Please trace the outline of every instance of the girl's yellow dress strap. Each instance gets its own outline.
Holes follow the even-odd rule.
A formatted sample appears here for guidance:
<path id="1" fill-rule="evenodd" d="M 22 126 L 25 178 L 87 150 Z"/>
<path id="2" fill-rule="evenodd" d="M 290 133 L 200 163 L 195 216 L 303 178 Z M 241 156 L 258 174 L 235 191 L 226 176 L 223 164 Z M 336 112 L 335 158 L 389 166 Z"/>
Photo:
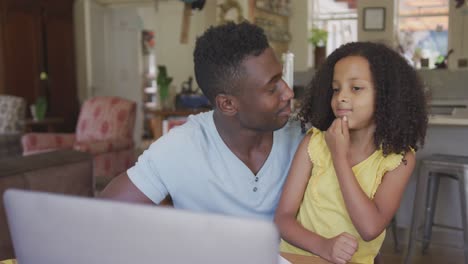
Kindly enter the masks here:
<path id="1" fill-rule="evenodd" d="M 16 260 L 14 259 L 10 259 L 1 261 L 0 260 L 0 264 L 18 264 Z"/>

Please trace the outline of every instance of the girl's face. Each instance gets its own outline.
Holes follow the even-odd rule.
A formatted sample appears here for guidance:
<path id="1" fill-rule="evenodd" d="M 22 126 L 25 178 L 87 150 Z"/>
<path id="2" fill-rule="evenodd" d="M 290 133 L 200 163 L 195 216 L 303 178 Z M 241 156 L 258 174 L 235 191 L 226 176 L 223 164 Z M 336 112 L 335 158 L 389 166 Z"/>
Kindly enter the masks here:
<path id="1" fill-rule="evenodd" d="M 374 123 L 373 117 L 374 109 L 375 93 L 374 84 L 368 61 L 364 57 L 358 56 L 349 56 L 341 59 L 335 64 L 332 84 L 333 94 L 331 101 L 331 107 L 337 119 L 347 115 L 349 130 L 355 130 L 372 127 Z"/>

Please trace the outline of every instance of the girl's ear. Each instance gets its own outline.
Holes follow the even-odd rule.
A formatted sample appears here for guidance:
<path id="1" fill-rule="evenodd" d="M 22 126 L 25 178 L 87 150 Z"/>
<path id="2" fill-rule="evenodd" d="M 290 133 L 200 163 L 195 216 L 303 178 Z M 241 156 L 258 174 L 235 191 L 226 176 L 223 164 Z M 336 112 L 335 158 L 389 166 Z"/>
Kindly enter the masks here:
<path id="1" fill-rule="evenodd" d="M 238 100 L 235 96 L 226 94 L 218 94 L 215 99 L 216 107 L 218 109 L 224 114 L 228 116 L 233 116 L 237 114 L 238 108 Z"/>

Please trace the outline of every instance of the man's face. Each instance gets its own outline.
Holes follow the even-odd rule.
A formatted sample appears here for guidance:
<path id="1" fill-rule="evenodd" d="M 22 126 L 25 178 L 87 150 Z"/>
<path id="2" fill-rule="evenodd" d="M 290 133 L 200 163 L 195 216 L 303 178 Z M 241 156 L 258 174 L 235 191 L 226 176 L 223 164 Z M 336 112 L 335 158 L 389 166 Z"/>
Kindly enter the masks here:
<path id="1" fill-rule="evenodd" d="M 239 93 L 237 97 L 239 101 L 238 113 L 237 114 L 240 122 L 243 127 L 259 131 L 273 131 L 283 127 L 286 123 L 291 113 L 290 106 L 290 101 L 294 95 L 292 90 L 285 82 L 282 78 L 282 66 L 271 48 L 268 48 L 258 56 L 252 56 L 248 57 L 242 62 L 241 67 L 243 67 L 244 76 L 243 80 L 239 81 Z"/>

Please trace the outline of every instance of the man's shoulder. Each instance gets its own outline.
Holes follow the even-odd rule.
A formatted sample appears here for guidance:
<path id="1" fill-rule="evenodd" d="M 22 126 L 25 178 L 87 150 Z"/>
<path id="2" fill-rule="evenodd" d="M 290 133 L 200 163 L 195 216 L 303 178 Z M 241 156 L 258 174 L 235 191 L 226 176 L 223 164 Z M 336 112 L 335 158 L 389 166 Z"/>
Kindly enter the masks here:
<path id="1" fill-rule="evenodd" d="M 187 122 L 184 124 L 186 128 L 190 128 L 188 129 L 195 128 L 208 128 L 213 121 L 213 112 L 212 110 L 210 111 L 204 112 L 188 116 L 187 118 Z"/>
<path id="2" fill-rule="evenodd" d="M 284 127 L 279 130 L 278 133 L 279 134 L 293 140 L 297 139 L 301 139 L 304 135 L 304 133 L 301 127 L 301 125 L 299 121 L 294 119 L 290 120 L 289 120 Z"/>

